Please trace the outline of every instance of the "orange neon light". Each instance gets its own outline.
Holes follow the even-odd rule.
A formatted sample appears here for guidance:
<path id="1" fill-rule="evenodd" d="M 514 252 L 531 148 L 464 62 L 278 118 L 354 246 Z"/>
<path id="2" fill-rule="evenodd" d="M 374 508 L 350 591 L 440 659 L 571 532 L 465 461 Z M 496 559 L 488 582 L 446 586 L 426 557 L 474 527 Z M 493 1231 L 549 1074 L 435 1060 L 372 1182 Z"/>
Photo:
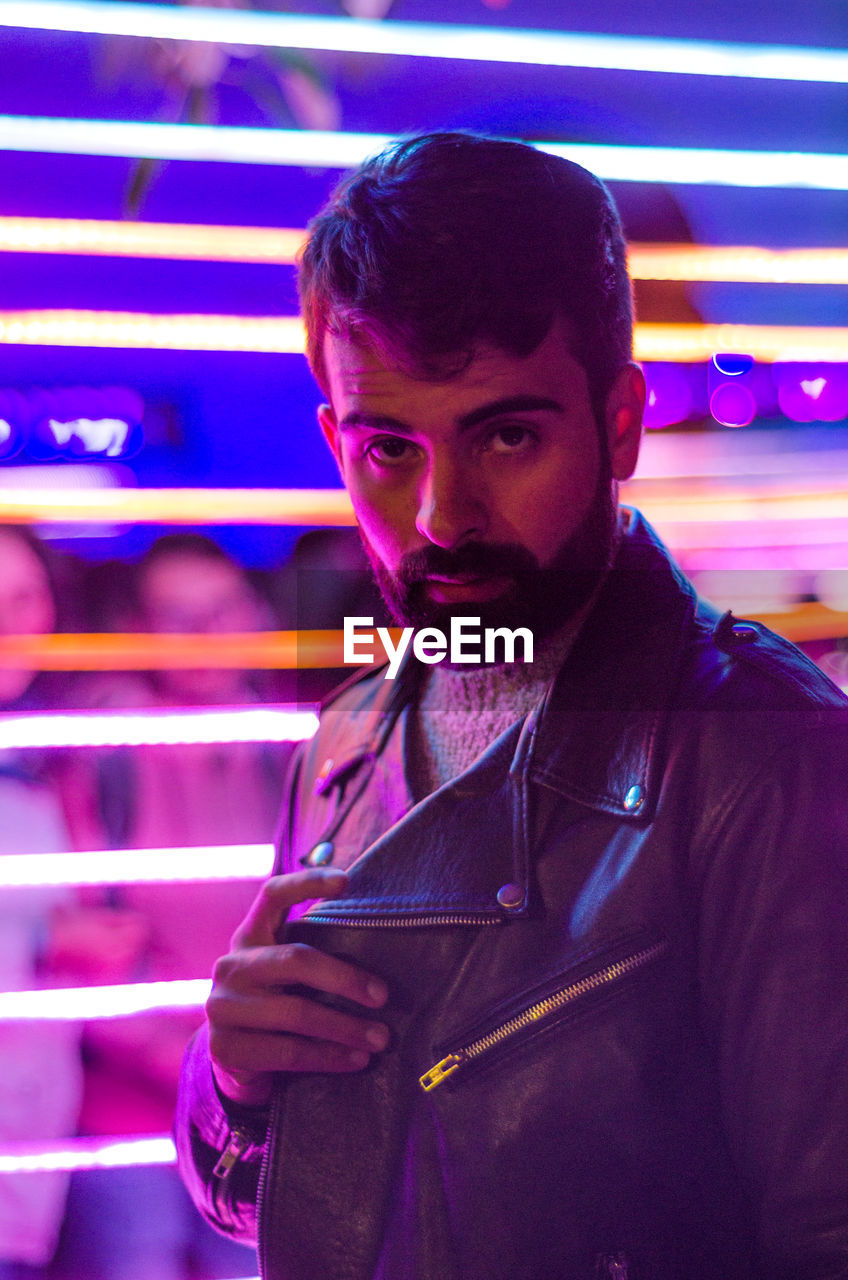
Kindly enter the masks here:
<path id="1" fill-rule="evenodd" d="M 156 350 L 180 350 L 273 353 L 301 353 L 304 348 L 303 324 L 298 316 L 275 316 L 247 317 L 227 315 L 156 314 L 127 312 L 52 310 L 0 311 L 0 343 L 18 345 L 124 348 Z"/>
<path id="2" fill-rule="evenodd" d="M 237 634 L 157 634 L 131 633 L 59 634 L 44 636 L 7 636 L 0 639 L 0 668 L 21 668 L 59 671 L 80 670 L 127 670 L 219 668 L 254 669 L 287 669 L 343 666 L 343 634 L 340 630 L 264 632 Z"/>
<path id="3" fill-rule="evenodd" d="M 634 243 L 628 248 L 628 265 L 633 279 L 788 284 L 797 283 L 848 284 L 848 249 L 791 249 L 773 250 L 756 247 Z"/>
<path id="4" fill-rule="evenodd" d="M 343 490 L 290 489 L 286 490 L 260 489 L 30 489 L 17 488 L 0 491 L 0 523 L 86 522 L 125 523 L 310 525 L 355 525 L 355 519 L 347 492 Z"/>
<path id="5" fill-rule="evenodd" d="M 271 353 L 303 353 L 304 333 L 300 317 L 247 317 L 216 315 L 168 315 L 98 311 L 42 310 L 34 311 L 0 311 L 0 343 L 16 345 L 59 346 Z M 638 324 L 635 333 L 635 358 L 646 361 L 703 362 L 717 352 L 744 352 L 763 362 L 793 361 L 848 362 L 848 328 L 837 327 L 671 324 Z"/>
<path id="6" fill-rule="evenodd" d="M 0 490 L 0 523 L 66 523 L 247 524 L 313 526 L 318 525 L 353 526 L 356 522 L 346 490 L 198 489 L 17 489 Z M 639 506 L 656 524 L 685 523 L 696 525 L 706 521 L 747 522 L 769 519 L 800 523 L 834 520 L 848 526 L 848 488 L 830 483 L 791 489 L 781 484 L 709 486 L 698 480 L 667 482 L 637 478 L 622 486 L 622 498 Z"/>
<path id="7" fill-rule="evenodd" d="M 298 229 L 50 218 L 0 216 L 0 252 L 46 253 L 277 264 L 292 264 L 306 232 Z"/>
<path id="8" fill-rule="evenodd" d="M 45 636 L 11 636 L 0 639 L 0 669 L 23 667 L 31 670 L 80 671 L 193 669 L 200 665 L 209 668 L 284 670 L 344 667 L 343 634 L 340 630 L 266 632 L 222 635 L 156 635 L 129 633 L 85 634 L 64 634 Z M 848 611 L 833 610 L 820 603 L 805 603 L 787 612 L 754 612 L 747 615 L 796 643 L 848 635 Z M 397 643 L 400 633 L 392 628 L 393 643 Z"/>
<path id="9" fill-rule="evenodd" d="M 306 235 L 305 229 L 4 216 L 0 218 L 0 252 L 51 253 L 291 265 Z M 657 280 L 848 284 L 848 249 L 769 249 L 753 246 L 717 246 L 635 243 L 629 246 L 628 263 L 634 279 Z"/>
<path id="10" fill-rule="evenodd" d="M 724 324 L 675 324 L 643 323 L 636 326 L 634 338 L 635 357 L 640 361 L 704 362 L 721 352 L 743 352 L 764 363 L 816 361 L 840 363 L 848 361 L 848 328 L 843 327 Z"/>

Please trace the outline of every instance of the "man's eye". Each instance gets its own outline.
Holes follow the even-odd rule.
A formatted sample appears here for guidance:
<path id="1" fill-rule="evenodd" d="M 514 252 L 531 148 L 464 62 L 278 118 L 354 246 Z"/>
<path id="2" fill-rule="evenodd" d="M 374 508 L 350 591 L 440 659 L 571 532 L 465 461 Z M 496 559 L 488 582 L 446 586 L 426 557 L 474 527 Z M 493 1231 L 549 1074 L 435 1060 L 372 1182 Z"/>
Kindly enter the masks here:
<path id="1" fill-rule="evenodd" d="M 522 452 L 531 446 L 535 438 L 534 434 L 525 427 L 521 426 L 504 426 L 493 432 L 487 439 L 486 448 L 496 453 L 507 454 Z"/>
<path id="2" fill-rule="evenodd" d="M 371 442 L 368 446 L 366 451 L 368 456 L 377 463 L 384 465 L 391 465 L 410 460 L 412 447 L 408 441 L 398 437 L 386 437 Z"/>

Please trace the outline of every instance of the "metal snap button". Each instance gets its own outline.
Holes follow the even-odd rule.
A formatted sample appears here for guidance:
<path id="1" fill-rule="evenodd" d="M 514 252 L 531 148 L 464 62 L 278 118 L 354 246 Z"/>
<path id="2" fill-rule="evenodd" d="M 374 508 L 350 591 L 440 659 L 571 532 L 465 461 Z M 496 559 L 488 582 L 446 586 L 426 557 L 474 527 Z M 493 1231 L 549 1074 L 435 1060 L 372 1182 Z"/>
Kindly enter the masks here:
<path id="1" fill-rule="evenodd" d="M 731 633 L 733 640 L 737 643 L 750 643 L 756 641 L 758 637 L 757 631 L 753 626 L 742 623 L 736 623 L 731 628 Z"/>
<path id="2" fill-rule="evenodd" d="M 625 809 L 632 812 L 638 810 L 644 802 L 644 793 L 643 788 L 639 785 L 633 785 L 628 790 L 624 798 L 623 804 Z"/>
<path id="3" fill-rule="evenodd" d="M 332 861 L 333 853 L 333 844 L 329 841 L 322 841 L 317 844 L 306 856 L 303 860 L 304 864 L 310 867 L 322 867 L 327 865 Z"/>
<path id="4" fill-rule="evenodd" d="M 523 907 L 525 900 L 525 894 L 521 885 L 513 882 L 508 882 L 501 887 L 497 894 L 497 900 L 500 906 L 508 911 L 514 911 Z"/>

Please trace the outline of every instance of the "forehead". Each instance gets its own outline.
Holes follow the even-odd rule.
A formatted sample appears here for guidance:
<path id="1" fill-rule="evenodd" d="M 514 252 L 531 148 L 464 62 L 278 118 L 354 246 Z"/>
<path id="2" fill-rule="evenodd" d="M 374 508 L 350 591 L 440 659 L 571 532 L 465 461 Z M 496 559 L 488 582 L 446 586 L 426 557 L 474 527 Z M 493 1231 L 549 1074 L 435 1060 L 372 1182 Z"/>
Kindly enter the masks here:
<path id="1" fill-rule="evenodd" d="M 400 366 L 370 344 L 346 336 L 329 333 L 325 340 L 324 355 L 330 401 L 340 421 L 348 410 L 365 407 L 388 409 L 402 403 L 411 408 L 432 406 L 457 418 L 486 402 L 515 395 L 530 394 L 570 402 L 589 398 L 585 372 L 573 355 L 566 326 L 556 323 L 541 344 L 527 356 L 519 356 L 485 343 L 478 344 L 470 362 L 457 373 L 442 380 L 423 378 Z"/>

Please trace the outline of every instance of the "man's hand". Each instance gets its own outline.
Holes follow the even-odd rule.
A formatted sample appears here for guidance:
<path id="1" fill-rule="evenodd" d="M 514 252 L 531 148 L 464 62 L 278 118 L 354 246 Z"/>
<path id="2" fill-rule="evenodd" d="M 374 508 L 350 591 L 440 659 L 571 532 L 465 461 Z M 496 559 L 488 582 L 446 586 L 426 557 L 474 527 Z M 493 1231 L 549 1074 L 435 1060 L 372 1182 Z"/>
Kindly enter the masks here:
<path id="1" fill-rule="evenodd" d="M 275 944 L 275 933 L 293 905 L 311 899 L 338 896 L 346 882 L 345 872 L 309 870 L 273 877 L 266 882 L 232 940 L 230 952 L 215 964 L 213 989 L 206 1006 L 210 1030 L 210 1047 L 214 1074 L 221 1090 L 234 1101 L 246 1105 L 261 1105 L 270 1099 L 272 1074 L 279 1071 L 355 1072 L 368 1064 L 372 1053 L 385 1049 L 390 1035 L 386 1024 L 332 1009 L 298 992 L 303 987 L 345 998 L 369 1009 L 380 1008 L 389 996 L 384 982 L 365 971 L 302 943 Z"/>

